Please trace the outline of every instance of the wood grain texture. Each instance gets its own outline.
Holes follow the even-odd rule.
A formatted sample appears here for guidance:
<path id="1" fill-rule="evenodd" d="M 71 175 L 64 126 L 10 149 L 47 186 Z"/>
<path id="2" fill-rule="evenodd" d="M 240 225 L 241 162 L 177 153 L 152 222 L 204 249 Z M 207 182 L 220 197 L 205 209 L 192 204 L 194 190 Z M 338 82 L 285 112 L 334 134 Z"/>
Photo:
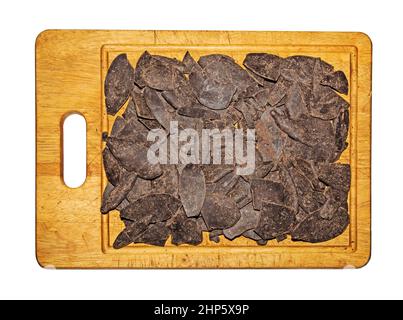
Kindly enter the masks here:
<path id="1" fill-rule="evenodd" d="M 300 32 L 142 31 L 49 30 L 41 33 L 36 40 L 36 253 L 40 266 L 51 268 L 330 268 L 363 267 L 370 259 L 370 207 L 371 85 L 372 45 L 367 35 L 360 33 Z M 218 244 L 209 241 L 206 233 L 202 245 L 196 247 L 184 245 L 178 247 L 170 245 L 162 248 L 139 244 L 115 251 L 110 245 L 123 226 L 116 211 L 105 217 L 100 214 L 101 195 L 106 182 L 102 167 L 102 132 L 110 130 L 114 117 L 106 115 L 103 99 L 102 85 L 105 73 L 113 57 L 122 52 L 126 52 L 133 65 L 144 50 L 179 58 L 188 50 L 196 57 L 207 53 L 218 52 L 230 55 L 240 63 L 247 52 L 270 52 L 285 56 L 296 54 L 304 54 L 320 57 L 346 73 L 350 84 L 351 122 L 349 136 L 349 148 L 344 152 L 340 161 L 350 163 L 352 168 L 352 184 L 349 196 L 350 226 L 342 235 L 328 242 L 319 244 L 309 244 L 287 241 L 280 243 L 271 240 L 267 246 L 262 247 L 247 239 L 237 239 L 232 242 L 224 239 Z M 81 187 L 74 189 L 69 188 L 63 183 L 62 156 L 62 125 L 64 117 L 75 112 L 82 114 L 87 120 L 87 179 Z"/>

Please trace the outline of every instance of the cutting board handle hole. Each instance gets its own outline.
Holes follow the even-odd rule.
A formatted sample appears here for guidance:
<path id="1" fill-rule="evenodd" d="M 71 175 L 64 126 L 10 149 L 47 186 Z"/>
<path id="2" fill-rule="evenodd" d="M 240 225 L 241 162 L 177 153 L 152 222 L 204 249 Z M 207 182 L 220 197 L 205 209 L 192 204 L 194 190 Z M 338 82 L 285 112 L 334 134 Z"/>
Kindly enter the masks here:
<path id="1" fill-rule="evenodd" d="M 70 113 L 64 116 L 62 120 L 62 162 L 63 182 L 70 188 L 77 188 L 83 185 L 86 179 L 87 172 L 86 155 L 86 121 L 84 116 L 79 113 L 73 112 L 75 113 Z"/>

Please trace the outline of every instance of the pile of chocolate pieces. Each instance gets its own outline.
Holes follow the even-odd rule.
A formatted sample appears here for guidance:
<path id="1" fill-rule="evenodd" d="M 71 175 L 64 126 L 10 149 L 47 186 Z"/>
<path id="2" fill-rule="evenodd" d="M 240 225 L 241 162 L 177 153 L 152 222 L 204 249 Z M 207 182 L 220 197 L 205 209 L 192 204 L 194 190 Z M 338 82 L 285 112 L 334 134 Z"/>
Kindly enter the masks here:
<path id="1" fill-rule="evenodd" d="M 109 182 L 103 194 L 101 212 L 105 214 L 117 208 L 125 227 L 113 243 L 116 249 L 135 243 L 164 246 L 170 236 L 172 244 L 179 245 L 183 244 L 198 245 L 203 241 L 203 232 L 208 232 L 210 241 L 220 242 L 220 235 L 231 240 L 241 236 L 251 239 L 261 246 L 273 239 L 281 241 L 290 236 L 291 240 L 315 243 L 329 240 L 343 233 L 349 223 L 347 198 L 350 187 L 350 165 L 335 163 L 346 148 L 349 124 L 349 104 L 339 94 L 348 95 L 348 83 L 345 74 L 319 58 L 304 56 L 281 57 L 265 53 L 248 53 L 240 67 L 229 55 L 213 54 L 200 57 L 197 63 L 187 51 L 182 61 L 176 59 L 144 52 L 133 69 L 126 54 L 118 55 L 111 64 L 106 77 L 104 90 L 107 113 L 113 116 L 127 103 L 123 116 L 116 116 L 110 134 L 104 133 L 103 165 Z M 177 121 L 180 129 L 227 128 L 256 129 L 256 163 L 254 174 L 242 176 L 236 174 L 235 165 L 221 164 L 152 164 L 147 161 L 147 151 L 151 143 L 146 138 L 151 129 L 164 129 L 169 136 L 170 121 Z"/>

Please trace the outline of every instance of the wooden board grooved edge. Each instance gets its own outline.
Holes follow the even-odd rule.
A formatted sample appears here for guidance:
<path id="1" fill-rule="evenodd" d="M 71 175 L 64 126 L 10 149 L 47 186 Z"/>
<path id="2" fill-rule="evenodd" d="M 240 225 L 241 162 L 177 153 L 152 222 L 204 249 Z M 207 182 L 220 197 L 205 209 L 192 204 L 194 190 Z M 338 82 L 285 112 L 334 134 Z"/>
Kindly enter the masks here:
<path id="1" fill-rule="evenodd" d="M 41 266 L 51 268 L 340 268 L 363 267 L 370 259 L 370 152 L 372 44 L 367 35 L 360 33 L 301 32 L 179 31 L 113 31 L 81 30 L 46 30 L 39 35 L 36 42 L 36 257 Z M 102 191 L 106 181 L 102 168 L 102 132 L 110 129 L 112 118 L 105 113 L 102 85 L 106 70 L 112 58 L 122 52 L 126 52 L 133 65 L 143 50 L 181 58 L 187 49 L 195 56 L 215 52 L 228 53 L 239 62 L 247 52 L 260 51 L 275 53 L 284 56 L 295 54 L 306 54 L 320 57 L 347 73 L 350 85 L 351 121 L 349 138 L 350 146 L 343 154 L 341 161 L 350 163 L 352 168 L 352 182 L 349 200 L 351 224 L 343 235 L 325 243 L 313 245 L 288 241 L 278 244 L 270 242 L 268 246 L 261 247 L 246 239 L 238 239 L 233 242 L 222 240 L 220 244 L 211 243 L 206 235 L 201 246 L 168 246 L 163 248 L 140 245 L 135 245 L 119 250 L 112 250 L 111 243 L 122 226 L 116 213 L 112 213 L 108 216 L 101 216 L 99 210 Z M 80 188 L 71 189 L 64 185 L 62 175 L 61 123 L 65 116 L 73 112 L 80 112 L 87 120 L 87 179 Z"/>

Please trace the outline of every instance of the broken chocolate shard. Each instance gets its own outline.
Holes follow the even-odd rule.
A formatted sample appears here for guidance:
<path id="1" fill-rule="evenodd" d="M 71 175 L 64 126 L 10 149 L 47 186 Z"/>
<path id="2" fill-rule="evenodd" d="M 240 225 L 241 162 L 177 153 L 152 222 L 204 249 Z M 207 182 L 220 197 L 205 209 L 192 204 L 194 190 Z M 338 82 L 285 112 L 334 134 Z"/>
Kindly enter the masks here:
<path id="1" fill-rule="evenodd" d="M 201 225 L 198 221 L 200 219 L 191 218 L 187 217 L 182 207 L 180 208 L 178 214 L 174 218 L 172 222 L 169 226 L 172 236 L 172 243 L 176 245 L 187 244 L 193 245 L 197 245 L 201 243 L 203 239 L 202 230 L 203 229 Z"/>
<path id="2" fill-rule="evenodd" d="M 348 109 L 342 109 L 338 116 L 334 121 L 333 124 L 335 135 L 335 142 L 337 150 L 337 154 L 335 156 L 333 160 L 336 161 L 340 156 L 343 151 L 347 148 L 348 144 L 346 141 L 348 136 L 349 124 L 349 113 Z"/>
<path id="3" fill-rule="evenodd" d="M 138 117 L 145 119 L 155 119 L 151 111 L 146 102 L 142 92 L 140 92 L 132 91 L 131 95 L 134 102 L 135 110 Z"/>
<path id="4" fill-rule="evenodd" d="M 295 120 L 291 119 L 285 114 L 277 110 L 272 110 L 271 114 L 277 125 L 283 132 L 287 133 L 289 137 L 308 146 L 312 147 L 316 146 L 321 147 L 334 146 L 335 142 L 335 138 L 333 128 L 331 122 L 316 118 L 307 116 L 302 116 Z"/>
<path id="5" fill-rule="evenodd" d="M 264 53 L 248 53 L 243 63 L 245 66 L 247 68 L 258 75 L 266 79 L 273 81 L 277 81 L 280 75 L 280 70 L 282 62 L 282 58 L 278 56 L 270 54 Z"/>
<path id="6" fill-rule="evenodd" d="M 138 177 L 132 188 L 129 192 L 126 197 L 127 198 L 129 202 L 133 202 L 142 197 L 150 193 L 152 189 L 150 180 L 143 179 L 139 177 Z"/>
<path id="7" fill-rule="evenodd" d="M 264 239 L 267 240 L 276 239 L 274 238 L 280 237 L 289 232 L 291 227 L 295 220 L 295 214 L 289 209 L 283 206 L 272 203 L 265 203 L 263 205 L 259 222 L 255 232 Z"/>
<path id="8" fill-rule="evenodd" d="M 164 130 L 164 129 L 161 125 L 157 120 L 150 119 L 146 119 L 140 118 L 138 120 L 141 124 L 145 125 L 143 126 L 149 130 L 157 129 L 161 129 Z"/>
<path id="9" fill-rule="evenodd" d="M 198 102 L 194 92 L 188 80 L 184 79 L 181 79 L 173 90 L 165 91 L 162 92 L 162 95 L 167 102 L 175 109 L 192 107 L 193 105 L 198 104 Z"/>
<path id="10" fill-rule="evenodd" d="M 142 88 L 146 86 L 158 90 L 171 90 L 175 88 L 175 84 L 179 76 L 180 78 L 180 72 L 176 63 L 173 63 L 173 60 L 168 58 L 165 59 L 160 56 L 151 56 L 148 52 L 144 52 L 138 61 L 135 71 L 134 80 L 138 86 Z"/>
<path id="11" fill-rule="evenodd" d="M 188 164 L 182 171 L 179 182 L 179 193 L 185 212 L 188 217 L 194 217 L 199 215 L 203 205 L 206 194 L 206 186 L 205 177 L 203 171 L 200 166 L 192 164 Z"/>
<path id="12" fill-rule="evenodd" d="M 200 105 L 194 105 L 190 107 L 180 107 L 177 111 L 179 115 L 181 115 L 193 118 L 201 118 L 215 120 L 220 118 L 220 115 L 212 110 L 206 108 Z"/>
<path id="13" fill-rule="evenodd" d="M 161 176 L 151 181 L 151 187 L 153 193 L 163 193 L 170 194 L 177 198 L 178 192 L 179 177 L 177 169 L 174 165 L 164 165 L 160 167 L 162 167 L 163 173 Z"/>
<path id="14" fill-rule="evenodd" d="M 301 91 L 300 86 L 296 83 L 294 83 L 289 89 L 287 93 L 287 100 L 285 104 L 285 108 L 286 108 L 291 119 L 296 119 L 300 118 L 300 116 L 304 114 L 308 114 L 308 111 L 307 106 L 303 98 L 303 95 Z"/>
<path id="15" fill-rule="evenodd" d="M 241 217 L 236 224 L 229 228 L 223 230 L 224 236 L 230 240 L 232 240 L 237 237 L 249 230 L 254 229 L 258 226 L 260 219 L 261 212 L 254 209 L 252 204 L 250 203 L 240 210 Z"/>
<path id="16" fill-rule="evenodd" d="M 130 204 L 130 203 L 125 197 L 120 204 L 116 207 L 116 210 L 120 211 L 122 210 Z"/>
<path id="17" fill-rule="evenodd" d="M 339 207 L 342 207 L 346 210 L 348 210 L 348 206 L 347 202 L 348 194 L 346 191 L 330 188 L 327 188 L 325 192 L 326 200 L 325 204 L 320 208 L 319 214 L 321 218 L 326 219 L 332 219 Z"/>
<path id="18" fill-rule="evenodd" d="M 301 241 L 314 243 L 327 241 L 332 239 L 342 234 L 347 227 L 349 223 L 349 219 L 348 212 L 344 208 L 341 207 L 340 206 L 331 219 L 325 219 L 321 217 L 319 212 L 313 214 L 309 216 L 303 221 L 291 232 L 292 240 L 295 241 Z"/>
<path id="19" fill-rule="evenodd" d="M 137 144 L 131 141 L 114 138 L 110 138 L 107 143 L 108 147 L 119 162 L 126 170 L 135 172 L 139 177 L 146 179 L 154 179 L 162 174 L 162 170 L 160 165 L 158 164 L 153 165 L 148 162 L 147 154 L 148 150 L 145 146 L 141 144 Z"/>
<path id="20" fill-rule="evenodd" d="M 227 191 L 227 196 L 233 199 L 236 203 L 238 208 L 241 209 L 247 205 L 252 202 L 252 198 L 250 190 L 250 186 L 249 183 L 242 178 L 238 178 L 236 183 L 234 187 L 228 193 Z"/>
<path id="21" fill-rule="evenodd" d="M 139 87 L 143 88 L 147 85 L 142 77 L 142 75 L 144 71 L 151 62 L 152 58 L 152 56 L 147 52 L 149 51 L 145 51 L 139 58 L 137 62 L 134 74 L 134 81 Z"/>
<path id="22" fill-rule="evenodd" d="M 117 118 L 116 116 L 115 122 L 114 122 L 111 130 L 110 137 L 118 137 L 120 133 L 123 129 L 125 127 L 126 123 L 125 119 L 119 116 Z"/>
<path id="23" fill-rule="evenodd" d="M 279 79 L 272 87 L 268 96 L 268 102 L 270 106 L 275 107 L 285 104 L 286 98 L 287 93 L 292 84 L 292 82 L 286 79 L 283 77 L 281 75 Z"/>
<path id="24" fill-rule="evenodd" d="M 108 114 L 115 115 L 128 99 L 134 85 L 133 81 L 134 77 L 134 72 L 133 68 L 127 58 L 127 54 L 120 54 L 113 60 L 108 70 L 105 80 L 104 88 L 106 109 Z"/>
<path id="25" fill-rule="evenodd" d="M 279 159 L 282 153 L 287 140 L 287 134 L 278 127 L 269 110 L 267 110 L 262 114 L 261 118 L 257 121 L 256 125 L 257 147 L 261 156 L 263 162 L 272 162 L 276 163 Z"/>
<path id="26" fill-rule="evenodd" d="M 230 172 L 234 170 L 232 165 L 207 165 L 207 164 L 201 166 L 202 170 L 203 170 L 206 182 L 208 184 L 216 183 L 218 181 Z"/>
<path id="27" fill-rule="evenodd" d="M 201 68 L 188 51 L 187 51 L 183 58 L 182 62 L 185 66 L 184 73 L 190 74 L 193 70 L 201 70 Z"/>
<path id="28" fill-rule="evenodd" d="M 170 122 L 172 119 L 172 115 L 169 111 L 169 107 L 167 103 L 158 91 L 148 88 L 144 89 L 144 97 L 146 102 L 154 117 L 161 125 L 164 129 L 168 131 L 170 127 Z"/>
<path id="29" fill-rule="evenodd" d="M 137 119 L 137 114 L 135 104 L 132 98 L 129 98 L 129 102 L 123 114 L 122 115 L 123 118 L 127 121 L 131 119 Z"/>
<path id="30" fill-rule="evenodd" d="M 143 243 L 156 246 L 164 246 L 169 236 L 170 232 L 169 228 L 167 228 L 163 222 L 159 222 L 159 223 L 152 224 L 142 233 L 133 239 L 134 244 L 135 243 Z"/>
<path id="31" fill-rule="evenodd" d="M 110 191 L 109 195 L 107 197 L 103 197 L 102 201 L 101 212 L 104 214 L 116 208 L 125 198 L 129 191 L 130 191 L 136 180 L 137 176 L 134 172 L 126 172 L 122 177 L 118 185 L 116 185 L 114 189 Z"/>
<path id="32" fill-rule="evenodd" d="M 127 227 L 122 231 L 121 231 L 115 240 L 113 244 L 113 248 L 116 249 L 120 249 L 129 245 L 133 242 L 131 237 L 130 237 L 128 228 Z"/>
<path id="33" fill-rule="evenodd" d="M 213 191 L 217 193 L 221 193 L 222 195 L 226 195 L 235 188 L 240 178 L 235 172 L 236 171 L 230 171 L 229 173 L 225 175 L 214 184 Z"/>
<path id="34" fill-rule="evenodd" d="M 209 108 L 215 110 L 222 110 L 228 108 L 232 98 L 236 90 L 235 86 L 231 84 L 223 84 L 217 83 L 213 80 L 209 78 L 204 78 L 195 80 L 196 78 L 195 76 L 190 78 L 191 83 L 193 83 L 196 87 L 195 82 L 197 81 L 201 84 L 196 86 L 200 88 L 200 90 L 196 91 L 198 95 L 198 99 L 200 103 Z M 191 76 L 194 74 L 192 72 Z"/>
<path id="35" fill-rule="evenodd" d="M 166 221 L 171 218 L 173 214 L 177 211 L 181 204 L 180 200 L 168 194 L 149 194 L 132 202 L 131 204 L 121 211 L 121 218 L 135 222 L 139 220 L 144 220 L 144 217 L 148 219 L 149 223 L 153 223 Z"/>
<path id="36" fill-rule="evenodd" d="M 250 184 L 251 192 L 252 196 L 253 206 L 256 210 L 262 210 L 263 206 L 267 202 L 273 203 L 279 205 L 283 205 L 285 200 L 285 192 L 286 192 L 282 183 L 277 182 L 269 180 L 259 179 L 253 179 Z"/>
<path id="37" fill-rule="evenodd" d="M 306 212 L 311 213 L 316 211 L 322 207 L 326 201 L 326 198 L 322 192 L 315 191 L 312 185 L 310 180 L 297 170 L 291 167 L 289 171 L 297 192 L 299 206 L 301 206 Z"/>
<path id="38" fill-rule="evenodd" d="M 165 56 L 159 55 L 153 55 L 153 58 L 159 61 L 163 64 L 168 65 L 176 69 L 180 72 L 184 72 L 186 67 L 184 63 L 175 58 L 170 58 Z"/>
<path id="39" fill-rule="evenodd" d="M 318 92 L 315 92 L 314 96 L 312 100 L 309 105 L 310 114 L 314 117 L 319 118 L 325 120 L 331 120 L 336 118 L 339 114 L 342 109 L 347 109 L 349 106 L 348 102 L 346 101 L 336 93 L 332 90 L 326 87 L 319 87 Z"/>
<path id="40" fill-rule="evenodd" d="M 111 184 L 115 186 L 119 183 L 121 176 L 124 172 L 125 171 L 118 161 L 113 155 L 107 147 L 103 150 L 102 156 L 103 154 L 103 163 L 106 176 L 108 180 Z"/>
<path id="41" fill-rule="evenodd" d="M 325 86 L 328 86 L 337 91 L 343 94 L 348 94 L 348 81 L 346 75 L 341 71 L 337 71 L 332 73 L 331 73 L 324 76 L 320 83 L 321 84 Z"/>
<path id="42" fill-rule="evenodd" d="M 207 194 L 201 211 L 204 220 L 206 224 L 210 231 L 217 229 L 225 229 L 233 226 L 240 218 L 240 213 L 237 207 L 235 202 L 230 198 L 224 196 L 220 194 L 213 193 L 211 194 Z"/>
<path id="43" fill-rule="evenodd" d="M 323 163 L 319 165 L 318 172 L 318 176 L 321 181 L 330 186 L 336 189 L 339 189 L 348 192 L 350 188 L 350 181 L 351 177 L 350 166 L 349 164 L 331 163 Z"/>

